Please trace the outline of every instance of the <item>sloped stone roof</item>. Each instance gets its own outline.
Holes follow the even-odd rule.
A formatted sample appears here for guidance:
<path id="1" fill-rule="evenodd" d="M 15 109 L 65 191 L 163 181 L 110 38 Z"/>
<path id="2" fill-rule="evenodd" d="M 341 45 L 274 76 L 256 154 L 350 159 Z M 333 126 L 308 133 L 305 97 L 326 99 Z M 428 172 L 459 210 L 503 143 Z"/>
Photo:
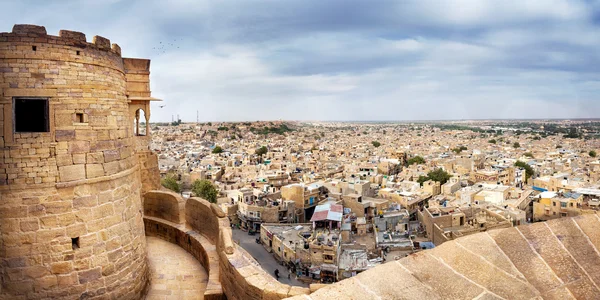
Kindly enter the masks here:
<path id="1" fill-rule="evenodd" d="M 564 218 L 546 222 L 486 232 L 468 236 L 447 242 L 434 249 L 420 252 L 399 260 L 386 263 L 351 278 L 323 288 L 309 295 L 298 296 L 291 299 L 481 299 L 600 299 L 600 219 L 598 215 L 592 214 L 570 218 Z"/>

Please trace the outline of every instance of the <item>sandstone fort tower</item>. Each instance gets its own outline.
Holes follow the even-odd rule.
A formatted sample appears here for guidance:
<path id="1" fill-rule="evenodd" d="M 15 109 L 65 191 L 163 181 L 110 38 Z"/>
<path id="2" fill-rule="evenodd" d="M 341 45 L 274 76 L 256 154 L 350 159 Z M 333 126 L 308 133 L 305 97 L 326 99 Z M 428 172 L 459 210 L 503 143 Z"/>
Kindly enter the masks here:
<path id="1" fill-rule="evenodd" d="M 148 273 L 141 196 L 143 191 L 159 187 L 156 157 L 148 150 L 149 126 L 149 101 L 157 99 L 150 98 L 149 79 L 150 60 L 122 58 L 120 47 L 103 37 L 94 36 L 90 44 L 83 33 L 61 30 L 58 36 L 47 35 L 45 27 L 29 25 L 15 25 L 10 33 L 0 33 L 0 256 L 2 260 L 0 298 L 15 299 L 70 298 L 138 299 L 146 286 Z"/>

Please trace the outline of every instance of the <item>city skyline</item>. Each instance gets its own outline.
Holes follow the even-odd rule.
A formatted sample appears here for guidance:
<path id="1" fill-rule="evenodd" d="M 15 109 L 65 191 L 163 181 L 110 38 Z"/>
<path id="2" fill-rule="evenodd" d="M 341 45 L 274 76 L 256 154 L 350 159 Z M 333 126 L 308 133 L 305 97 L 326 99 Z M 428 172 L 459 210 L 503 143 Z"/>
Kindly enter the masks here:
<path id="1" fill-rule="evenodd" d="M 152 120 L 166 122 L 179 113 L 183 121 L 196 121 L 196 110 L 200 111 L 200 121 L 307 120 L 390 120 L 594 118 L 600 108 L 597 64 L 600 58 L 595 49 L 599 47 L 598 4 L 585 1 L 533 1 L 525 3 L 506 1 L 411 1 L 399 3 L 390 1 L 299 1 L 277 2 L 247 1 L 168 1 L 148 1 L 48 2 L 20 1 L 2 3 L 9 13 L 0 23 L 5 32 L 19 23 L 45 24 L 49 34 L 56 35 L 60 29 L 75 29 L 86 34 L 88 39 L 97 34 L 108 37 L 123 47 L 125 56 L 151 58 L 153 72 L 151 87 L 155 96 L 165 100 L 163 109 L 154 102 Z"/>

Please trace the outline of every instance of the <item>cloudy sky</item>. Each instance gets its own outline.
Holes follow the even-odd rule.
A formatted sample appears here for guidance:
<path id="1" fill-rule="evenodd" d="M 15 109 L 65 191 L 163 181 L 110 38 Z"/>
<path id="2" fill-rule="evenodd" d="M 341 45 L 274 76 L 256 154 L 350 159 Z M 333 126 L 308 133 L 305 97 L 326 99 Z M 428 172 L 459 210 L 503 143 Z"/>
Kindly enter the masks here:
<path id="1" fill-rule="evenodd" d="M 101 35 L 120 45 L 124 56 L 150 58 L 153 96 L 163 99 L 164 108 L 153 105 L 151 121 L 169 121 L 178 114 L 183 121 L 195 121 L 198 110 L 201 121 L 304 120 L 410 120 L 494 118 L 577 118 L 600 117 L 600 2 L 570 0 L 500 0 L 496 1 L 474 0 L 361 1 L 347 0 L 220 0 L 204 1 L 182 0 L 160 0 L 0 1 L 3 13 L 0 19 L 0 31 L 10 31 L 15 22 L 45 25 L 49 34 L 57 35 L 60 28 L 85 32 L 89 42 L 94 35 Z"/>

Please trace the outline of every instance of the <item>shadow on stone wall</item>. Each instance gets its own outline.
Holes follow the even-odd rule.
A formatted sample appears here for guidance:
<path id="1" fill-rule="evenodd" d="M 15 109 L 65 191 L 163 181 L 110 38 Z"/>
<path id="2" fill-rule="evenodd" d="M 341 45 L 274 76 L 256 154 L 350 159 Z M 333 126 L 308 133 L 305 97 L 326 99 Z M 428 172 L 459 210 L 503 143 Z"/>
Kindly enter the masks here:
<path id="1" fill-rule="evenodd" d="M 317 287 L 305 288 L 292 286 L 280 283 L 262 269 L 258 263 L 242 248 L 233 242 L 231 229 L 228 218 L 218 206 L 200 198 L 191 197 L 187 200 L 183 209 L 179 204 L 179 216 L 185 215 L 185 223 L 177 224 L 170 220 L 175 219 L 175 205 L 172 197 L 176 196 L 178 204 L 183 201 L 179 195 L 157 191 L 152 191 L 145 194 L 150 196 L 148 203 L 144 198 L 144 211 L 146 212 L 146 203 L 154 205 L 147 210 L 153 214 L 144 216 L 146 235 L 158 237 L 182 247 L 197 258 L 209 274 L 209 281 L 205 295 L 205 299 L 277 299 L 281 299 L 298 295 L 308 294 Z"/>

